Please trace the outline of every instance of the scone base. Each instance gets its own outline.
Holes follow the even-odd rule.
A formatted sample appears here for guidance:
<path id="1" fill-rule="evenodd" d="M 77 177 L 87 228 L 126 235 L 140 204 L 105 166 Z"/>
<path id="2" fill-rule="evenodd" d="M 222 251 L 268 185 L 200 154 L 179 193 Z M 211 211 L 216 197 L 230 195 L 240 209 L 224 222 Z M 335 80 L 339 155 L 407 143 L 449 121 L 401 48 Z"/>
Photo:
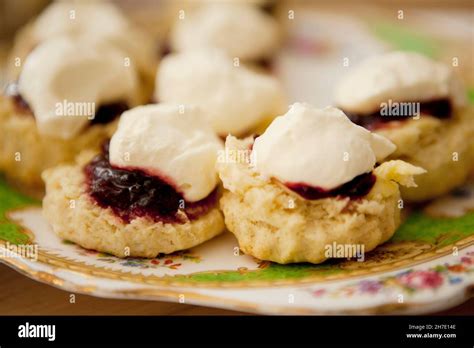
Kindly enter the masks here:
<path id="1" fill-rule="evenodd" d="M 146 217 L 133 219 L 130 223 L 126 223 L 114 214 L 110 208 L 104 209 L 96 204 L 86 191 L 85 177 L 81 165 L 70 166 L 64 165 L 46 171 L 43 175 L 46 185 L 46 195 L 43 201 L 43 214 L 57 235 L 62 238 L 76 243 L 82 247 L 112 254 L 119 257 L 143 257 L 152 258 L 161 253 L 167 254 L 176 251 L 190 248 L 202 243 L 223 232 L 224 226 L 222 214 L 217 207 L 213 208 L 206 214 L 197 219 L 181 224 L 155 222 Z"/>
<path id="2" fill-rule="evenodd" d="M 297 199 L 293 209 L 285 207 L 281 204 L 287 198 L 281 197 L 275 197 L 274 189 L 262 187 L 250 191 L 242 196 L 226 191 L 221 200 L 221 205 L 224 212 L 226 227 L 237 237 L 242 252 L 263 260 L 267 260 L 283 264 L 300 262 L 321 263 L 328 259 L 326 255 L 326 249 L 334 244 L 341 245 L 363 245 L 365 253 L 372 250 L 377 246 L 388 240 L 394 233 L 400 222 L 400 210 L 397 205 L 399 197 L 398 191 L 389 197 L 376 197 L 370 200 L 364 200 L 357 202 L 346 199 L 323 199 L 317 204 L 306 204 Z"/>
<path id="3" fill-rule="evenodd" d="M 448 193 L 465 182 L 469 174 L 474 168 L 474 108 L 468 107 L 462 110 L 458 110 L 451 120 L 441 120 L 430 117 L 422 117 L 418 120 L 410 120 L 399 127 L 378 131 L 382 135 L 390 139 L 397 147 L 397 151 L 388 159 L 401 159 L 412 164 L 426 169 L 427 173 L 420 175 L 416 177 L 417 187 L 401 188 L 402 198 L 408 202 L 420 202 L 432 199 Z"/>
<path id="4" fill-rule="evenodd" d="M 18 114 L 10 98 L 0 95 L 0 128 L 2 132 L 0 139 L 0 171 L 6 175 L 8 181 L 13 183 L 13 186 L 20 187 L 22 191 L 28 193 L 33 192 L 38 194 L 43 191 L 43 183 L 41 179 L 42 171 L 61 163 L 72 162 L 79 152 L 86 149 L 99 149 L 102 143 L 113 134 L 116 127 L 116 122 L 112 122 L 106 125 L 95 125 L 88 128 L 72 140 L 65 140 L 58 138 L 46 137 L 38 133 L 34 117 L 26 114 Z"/>
<path id="5" fill-rule="evenodd" d="M 314 200 L 307 200 L 284 188 L 282 184 L 260 177 L 257 172 L 251 170 L 246 164 L 220 163 L 218 167 L 220 176 L 226 189 L 221 200 L 221 207 L 224 213 L 226 226 L 237 238 L 242 251 L 257 258 L 283 264 L 301 262 L 320 263 L 331 257 L 325 252 L 334 242 L 338 244 L 363 245 L 365 253 L 372 250 L 378 245 L 388 240 L 400 224 L 400 210 L 399 206 L 400 192 L 397 183 L 377 177 L 377 181 L 368 195 L 361 199 L 337 198 L 329 198 Z M 227 138 L 226 149 L 239 150 L 248 148 L 249 142 Z"/>

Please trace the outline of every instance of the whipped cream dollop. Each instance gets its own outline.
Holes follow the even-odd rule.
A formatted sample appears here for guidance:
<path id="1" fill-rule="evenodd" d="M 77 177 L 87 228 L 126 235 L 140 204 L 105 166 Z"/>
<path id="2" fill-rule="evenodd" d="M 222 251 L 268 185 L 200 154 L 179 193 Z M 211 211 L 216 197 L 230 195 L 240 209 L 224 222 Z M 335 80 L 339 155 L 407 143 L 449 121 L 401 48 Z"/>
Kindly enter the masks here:
<path id="1" fill-rule="evenodd" d="M 130 64 L 135 65 L 139 71 L 146 71 L 150 69 L 154 69 L 156 44 L 150 35 L 131 23 L 118 7 L 107 1 L 91 1 L 76 0 L 72 1 L 55 1 L 46 8 L 32 24 L 31 33 L 33 46 L 49 39 L 64 35 L 73 36 L 83 36 L 90 40 L 101 42 L 108 41 L 124 51 L 124 57 L 130 58 Z"/>
<path id="2" fill-rule="evenodd" d="M 278 80 L 273 77 L 258 73 L 242 65 L 235 66 L 233 58 L 220 51 L 214 50 L 181 53 L 168 55 L 164 58 L 157 73 L 155 98 L 161 102 L 169 102 L 181 104 L 192 104 L 200 106 L 205 112 L 208 120 L 215 131 L 220 135 L 225 135 L 229 133 L 240 135 L 259 125 L 265 119 L 281 113 L 285 106 L 285 101 L 282 88 Z"/>
<path id="3" fill-rule="evenodd" d="M 96 111 L 100 105 L 120 101 L 126 101 L 129 106 L 135 105 L 138 95 L 138 86 L 136 70 L 131 66 L 124 66 L 123 53 L 112 45 L 92 43 L 88 41 L 68 36 L 63 36 L 44 42 L 34 49 L 25 61 L 18 83 L 18 89 L 23 98 L 28 104 L 34 113 L 37 127 L 40 134 L 67 139 L 74 137 L 81 131 L 94 116 Z"/>
<path id="4" fill-rule="evenodd" d="M 269 56 L 277 47 L 279 39 L 278 26 L 276 20 L 262 11 L 256 6 L 248 3 L 224 2 L 215 2 L 200 6 L 196 9 L 185 13 L 185 17 L 176 20 L 171 33 L 171 45 L 174 51 L 183 51 L 198 50 L 204 48 L 219 48 L 233 57 L 237 57 L 244 60 L 253 60 Z"/>
<path id="5" fill-rule="evenodd" d="M 391 100 L 395 102 L 420 102 L 449 98 L 455 107 L 463 106 L 466 102 L 466 94 L 460 81 L 455 74 L 453 69 L 446 65 L 432 60 L 420 54 L 412 52 L 391 52 L 370 58 L 358 66 L 351 68 L 347 74 L 336 87 L 335 96 L 335 104 L 347 111 L 358 113 L 370 113 L 379 110 L 381 103 L 385 103 Z"/>
<path id="6" fill-rule="evenodd" d="M 206 126 L 202 113 L 199 109 L 195 107 L 166 104 L 157 104 L 137 107 L 124 113 L 121 117 L 117 131 L 111 138 L 109 150 L 110 163 L 115 166 L 127 169 L 139 169 L 150 175 L 158 177 L 172 186 L 183 195 L 186 201 L 193 202 L 200 200 L 208 196 L 215 188 L 218 182 L 217 172 L 215 167 L 218 153 L 223 147 L 222 143 L 210 127 Z"/>
<path id="7" fill-rule="evenodd" d="M 294 103 L 285 115 L 277 117 L 262 135 L 256 138 L 253 147 L 255 154 L 255 169 L 264 176 L 269 178 L 273 177 L 284 183 L 301 184 L 331 190 L 350 181 L 359 175 L 372 171 L 376 163 L 383 159 L 395 150 L 395 145 L 385 138 L 352 123 L 342 111 L 336 108 L 330 107 L 319 109 L 304 103 Z"/>

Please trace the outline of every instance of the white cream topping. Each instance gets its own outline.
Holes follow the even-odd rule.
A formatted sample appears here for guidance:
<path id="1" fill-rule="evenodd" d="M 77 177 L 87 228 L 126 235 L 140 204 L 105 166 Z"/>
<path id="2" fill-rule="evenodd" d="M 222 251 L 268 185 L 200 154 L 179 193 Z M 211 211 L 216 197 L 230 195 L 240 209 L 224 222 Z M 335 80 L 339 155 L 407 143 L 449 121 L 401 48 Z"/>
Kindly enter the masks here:
<path id="1" fill-rule="evenodd" d="M 101 42 L 108 41 L 124 51 L 124 57 L 130 58 L 130 64 L 136 64 L 136 68 L 141 71 L 154 67 L 156 45 L 151 37 L 130 22 L 117 6 L 107 1 L 76 0 L 74 1 L 57 1 L 48 6 L 33 23 L 32 33 L 34 42 L 39 43 L 49 39 L 64 35 L 73 36 L 83 36 L 90 40 Z"/>
<path id="2" fill-rule="evenodd" d="M 151 175 L 159 177 L 175 187 L 178 192 L 182 193 L 186 201 L 193 202 L 200 200 L 208 196 L 214 189 L 218 182 L 217 172 L 215 167 L 218 153 L 223 147 L 222 143 L 209 126 L 205 125 L 201 111 L 195 107 L 166 104 L 157 104 L 138 107 L 124 113 L 120 119 L 118 129 L 111 139 L 109 152 L 111 164 L 123 168 L 135 168 L 140 169 Z"/>
<path id="3" fill-rule="evenodd" d="M 198 50 L 204 48 L 217 48 L 223 50 L 231 56 L 246 60 L 258 59 L 269 56 L 276 48 L 279 40 L 278 27 L 276 21 L 270 16 L 261 11 L 258 7 L 251 4 L 216 2 L 204 5 L 193 11 L 186 12 L 184 18 L 177 19 L 171 33 L 171 44 L 173 49 L 179 52 L 183 51 Z"/>
<path id="4" fill-rule="evenodd" d="M 232 58 L 217 50 L 209 50 L 167 55 L 163 60 L 157 73 L 155 97 L 159 102 L 167 102 L 198 105 L 204 110 L 213 129 L 220 135 L 226 135 L 230 133 L 237 135 L 247 132 L 258 125 L 266 118 L 279 114 L 283 109 L 285 104 L 282 87 L 277 79 L 251 70 L 242 65 L 235 66 Z"/>
<path id="5" fill-rule="evenodd" d="M 330 190 L 350 181 L 359 175 L 372 171 L 376 163 L 383 159 L 395 150 L 395 145 L 385 138 L 352 123 L 341 110 L 331 107 L 323 109 L 318 109 L 308 104 L 300 103 L 294 103 L 285 115 L 277 117 L 262 135 L 255 140 L 253 147 L 255 154 L 255 169 L 264 176 L 269 178 L 273 177 L 284 183 L 298 183 Z"/>
<path id="6" fill-rule="evenodd" d="M 48 40 L 36 47 L 26 59 L 19 80 L 18 88 L 21 95 L 29 105 L 34 113 L 38 130 L 41 134 L 66 139 L 70 139 L 79 133 L 94 116 L 96 111 L 101 104 L 120 101 L 126 101 L 131 106 L 135 104 L 138 91 L 137 73 L 132 66 L 124 66 L 122 52 L 110 44 L 102 43 L 91 43 L 85 40 L 67 36 L 63 36 L 55 39 Z"/>
<path id="7" fill-rule="evenodd" d="M 370 58 L 358 66 L 351 68 L 335 90 L 335 104 L 347 111 L 361 113 L 370 113 L 380 109 L 381 103 L 385 103 L 391 100 L 395 102 L 420 102 L 443 98 L 450 98 L 456 108 L 463 105 L 467 102 L 465 92 L 460 81 L 449 66 L 434 61 L 420 54 L 411 52 L 393 52 Z"/>

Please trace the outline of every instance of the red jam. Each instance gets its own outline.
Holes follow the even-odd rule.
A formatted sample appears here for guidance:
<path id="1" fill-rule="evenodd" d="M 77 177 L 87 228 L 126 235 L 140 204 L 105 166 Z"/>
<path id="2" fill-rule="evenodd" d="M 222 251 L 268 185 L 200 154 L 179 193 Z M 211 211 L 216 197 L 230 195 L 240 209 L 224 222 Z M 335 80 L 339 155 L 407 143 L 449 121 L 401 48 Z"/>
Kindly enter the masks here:
<path id="1" fill-rule="evenodd" d="M 113 121 L 121 115 L 125 111 L 129 109 L 128 104 L 122 100 L 117 102 L 101 105 L 99 107 L 95 114 L 95 117 L 91 120 L 90 125 L 99 124 L 106 124 Z M 30 115 L 34 117 L 34 113 L 29 105 L 19 92 L 18 88 L 16 83 L 12 83 L 9 87 L 10 92 L 8 95 L 12 100 L 16 111 L 20 114 L 26 115 Z"/>
<path id="2" fill-rule="evenodd" d="M 99 124 L 106 124 L 111 122 L 118 118 L 122 113 L 129 109 L 128 104 L 125 102 L 120 101 L 114 103 L 106 104 L 99 106 L 99 107 L 95 114 L 95 117 L 91 120 L 90 125 Z"/>
<path id="3" fill-rule="evenodd" d="M 262 58 L 256 61 L 256 65 L 261 68 L 265 71 L 269 72 L 273 71 L 274 67 L 274 63 L 272 59 L 270 58 Z"/>
<path id="4" fill-rule="evenodd" d="M 350 181 L 336 188 L 329 190 L 324 189 L 320 187 L 315 187 L 307 185 L 303 183 L 285 183 L 286 187 L 295 192 L 304 198 L 310 200 L 314 200 L 335 197 L 342 197 L 340 198 L 348 197 L 351 199 L 358 199 L 363 197 L 369 193 L 376 181 L 376 176 L 371 173 L 361 174 Z"/>
<path id="5" fill-rule="evenodd" d="M 162 58 L 172 53 L 172 50 L 169 42 L 165 41 L 162 45 L 158 46 L 158 56 Z"/>
<path id="6" fill-rule="evenodd" d="M 28 103 L 24 100 L 22 96 L 18 94 L 11 96 L 15 110 L 20 114 L 27 114 L 33 116 L 32 110 L 31 109 Z"/>
<path id="7" fill-rule="evenodd" d="M 205 198 L 197 202 L 186 202 L 181 194 L 170 184 L 155 176 L 151 176 L 140 170 L 135 169 L 131 170 L 115 167 L 110 164 L 109 160 L 108 143 L 103 147 L 102 153 L 96 156 L 85 168 L 88 190 L 89 194 L 101 208 L 111 208 L 115 214 L 127 223 L 136 218 L 147 217 L 157 222 L 182 224 L 189 220 L 196 219 L 206 213 L 217 204 L 218 194 L 217 188 Z"/>
<path id="8" fill-rule="evenodd" d="M 414 116 L 387 116 L 381 115 L 380 110 L 370 114 L 362 114 L 352 113 L 344 111 L 352 122 L 365 128 L 370 130 L 374 130 L 391 126 L 396 122 L 398 123 L 406 121 Z M 451 117 L 453 112 L 452 102 L 446 98 L 421 103 L 420 104 L 420 114 L 424 114 L 441 119 L 446 119 Z M 389 115 L 395 113 L 388 111 Z"/>

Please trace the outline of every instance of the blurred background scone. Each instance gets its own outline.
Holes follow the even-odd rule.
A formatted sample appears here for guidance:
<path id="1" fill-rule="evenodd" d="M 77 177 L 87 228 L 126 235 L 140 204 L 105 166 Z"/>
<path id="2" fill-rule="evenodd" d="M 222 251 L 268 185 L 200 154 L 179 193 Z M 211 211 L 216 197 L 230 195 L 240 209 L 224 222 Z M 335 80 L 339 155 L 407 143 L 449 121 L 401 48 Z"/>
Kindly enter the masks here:
<path id="1" fill-rule="evenodd" d="M 123 52 L 122 60 L 133 66 L 138 71 L 140 79 L 140 85 L 143 90 L 143 101 L 149 101 L 152 92 L 158 56 L 157 45 L 149 34 L 136 26 L 128 19 L 116 5 L 109 1 L 90 0 L 86 1 L 73 0 L 71 1 L 57 1 L 53 2 L 23 28 L 17 34 L 8 62 L 7 78 L 10 82 L 16 80 L 20 74 L 25 60 L 28 55 L 38 44 L 51 39 L 65 35 L 75 37 L 84 36 L 90 40 L 95 40 L 99 42 L 107 42 L 114 45 Z"/>
<path id="2" fill-rule="evenodd" d="M 237 236 L 241 250 L 260 259 L 281 263 L 302 262 L 321 263 L 330 257 L 326 254 L 327 246 L 333 243 L 342 244 L 363 245 L 366 252 L 371 250 L 391 237 L 400 223 L 400 196 L 398 184 L 414 186 L 413 176 L 425 171 L 402 161 L 389 161 L 374 169 L 375 164 L 383 159 L 395 150 L 395 146 L 388 140 L 353 124 L 340 110 L 332 108 L 317 109 L 307 104 L 294 104 L 286 115 L 276 118 L 264 133 L 253 142 L 252 137 L 242 141 L 230 136 L 226 139 L 226 157 L 218 161 L 218 170 L 225 189 L 221 202 L 227 228 Z"/>
<path id="3" fill-rule="evenodd" d="M 220 139 L 202 121 L 202 115 L 198 109 L 186 107 L 182 113 L 179 106 L 162 104 L 138 107 L 123 114 L 118 129 L 107 146 L 97 155 L 85 152 L 79 158 L 75 165 L 62 165 L 45 171 L 43 175 L 47 192 L 43 202 L 44 215 L 54 230 L 60 237 L 74 242 L 86 248 L 110 253 L 120 257 L 132 256 L 139 257 L 155 257 L 160 253 L 170 253 L 195 246 L 224 231 L 224 224 L 218 201 L 219 195 L 218 177 L 215 167 L 217 153 L 222 147 Z"/>
<path id="4" fill-rule="evenodd" d="M 337 88 L 335 96 L 336 104 L 343 109 L 352 121 L 388 138 L 397 146 L 397 150 L 387 159 L 401 159 L 424 168 L 428 171 L 417 178 L 417 188 L 402 188 L 402 197 L 409 201 L 424 201 L 447 193 L 465 181 L 474 165 L 474 109 L 467 105 L 467 93 L 451 68 L 416 53 L 400 52 L 393 52 L 372 58 L 350 70 Z"/>
<path id="5" fill-rule="evenodd" d="M 25 60 L 18 82 L 10 84 L 4 95 L 0 96 L 0 126 L 4 135 L 0 140 L 0 171 L 6 173 L 7 177 L 24 189 L 41 189 L 42 183 L 40 176 L 43 170 L 62 162 L 72 161 L 79 152 L 88 148 L 97 149 L 104 140 L 110 137 L 116 126 L 116 119 L 124 110 L 137 104 L 140 98 L 139 77 L 133 66 L 123 66 L 122 52 L 113 45 L 105 42 L 91 41 L 84 37 L 61 36 L 38 44 Z"/>
<path id="6" fill-rule="evenodd" d="M 208 121 L 217 134 L 224 137 L 228 134 L 240 136 L 261 131 L 277 115 L 285 110 L 286 104 L 283 90 L 279 81 L 272 76 L 254 71 L 241 64 L 236 64 L 232 57 L 219 50 L 211 49 L 184 53 L 170 54 L 163 59 L 157 72 L 155 98 L 158 102 L 199 105 L 205 111 Z"/>
<path id="7" fill-rule="evenodd" d="M 232 57 L 248 62 L 261 62 L 271 57 L 278 47 L 280 40 L 278 24 L 275 19 L 250 2 L 231 2 L 209 1 L 186 12 L 183 18 L 177 18 L 170 34 L 170 43 L 172 51 L 181 52 L 193 51 L 205 49 L 220 49 Z"/>

